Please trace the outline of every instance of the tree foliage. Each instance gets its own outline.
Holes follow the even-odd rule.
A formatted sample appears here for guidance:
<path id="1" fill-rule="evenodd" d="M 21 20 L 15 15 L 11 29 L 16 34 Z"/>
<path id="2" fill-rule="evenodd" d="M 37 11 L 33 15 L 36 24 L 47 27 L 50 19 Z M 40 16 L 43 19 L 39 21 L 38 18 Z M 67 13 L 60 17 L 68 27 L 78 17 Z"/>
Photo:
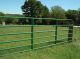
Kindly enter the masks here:
<path id="1" fill-rule="evenodd" d="M 53 6 L 50 11 L 49 11 L 48 7 L 43 5 L 39 0 L 26 0 L 22 6 L 21 7 L 23 14 L 24 15 L 14 14 L 5 14 L 1 12 L 0 11 L 0 16 L 8 16 L 17 17 L 15 16 L 20 17 L 24 17 L 22 16 L 29 17 L 42 18 L 50 18 L 63 19 L 72 19 L 73 20 L 75 25 L 80 24 L 80 8 L 77 10 L 69 10 L 65 11 L 62 7 L 58 6 Z M 13 18 L 15 19 L 11 18 L 5 18 L 7 19 L 2 18 L 4 19 L 0 18 L 0 23 L 3 24 L 4 24 L 4 22 L 7 24 L 22 24 L 20 25 L 25 24 L 31 24 L 31 19 L 24 19 L 26 18 L 22 19 L 24 18 L 17 19 Z M 50 20 L 46 20 L 48 19 L 43 20 L 39 19 L 41 20 L 37 19 L 33 22 L 35 22 L 35 24 L 56 24 L 56 21 Z M 61 20 L 59 24 L 63 24 Z"/>
<path id="2" fill-rule="evenodd" d="M 76 25 L 79 19 L 79 12 L 76 10 L 69 10 L 67 11 L 66 12 L 66 16 L 68 19 L 72 19 Z"/>
<path id="3" fill-rule="evenodd" d="M 34 0 L 27 0 L 29 1 L 26 0 L 23 6 L 21 7 L 23 12 L 23 15 L 27 17 L 36 17 L 37 18 L 48 17 L 49 13 L 49 11 L 47 7 L 43 5 L 40 1 Z M 42 20 L 35 20 L 35 24 L 37 22 L 38 23 L 42 23 Z M 31 20 L 29 18 L 29 23 L 31 23 Z"/>
<path id="4" fill-rule="evenodd" d="M 43 11 L 43 6 L 40 1 L 32 0 L 27 0 L 29 1 L 26 0 L 23 6 L 22 7 L 23 15 L 27 16 L 28 17 L 42 17 Z"/>
<path id="5" fill-rule="evenodd" d="M 61 19 L 65 19 L 66 18 L 65 14 L 65 10 L 61 7 L 59 6 L 55 6 L 51 8 L 51 16 L 55 18 Z"/>

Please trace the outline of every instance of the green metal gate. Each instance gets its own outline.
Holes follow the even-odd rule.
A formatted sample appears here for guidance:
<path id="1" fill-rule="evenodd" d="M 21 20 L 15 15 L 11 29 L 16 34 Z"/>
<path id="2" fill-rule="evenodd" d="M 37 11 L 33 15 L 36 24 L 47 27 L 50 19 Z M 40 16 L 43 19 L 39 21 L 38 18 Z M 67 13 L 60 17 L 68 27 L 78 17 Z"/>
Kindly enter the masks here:
<path id="1" fill-rule="evenodd" d="M 8 25 L 2 26 L 1 24 L 0 29 L 0 55 L 10 54 L 11 53 L 15 53 L 27 51 L 31 50 L 38 49 L 51 46 L 62 43 L 67 42 L 72 42 L 73 32 L 73 24 L 71 22 L 73 21 L 69 19 L 63 19 L 48 18 L 38 18 L 24 17 L 14 17 L 0 16 L 0 19 L 5 19 L 9 18 L 14 19 L 21 19 L 19 18 L 24 19 L 31 19 L 31 25 Z M 36 20 L 55 20 L 56 22 L 56 24 L 52 25 L 36 25 L 34 21 Z M 69 23 L 68 24 L 60 25 L 59 22 L 61 21 L 65 22 L 63 21 L 66 20 L 64 21 Z"/>

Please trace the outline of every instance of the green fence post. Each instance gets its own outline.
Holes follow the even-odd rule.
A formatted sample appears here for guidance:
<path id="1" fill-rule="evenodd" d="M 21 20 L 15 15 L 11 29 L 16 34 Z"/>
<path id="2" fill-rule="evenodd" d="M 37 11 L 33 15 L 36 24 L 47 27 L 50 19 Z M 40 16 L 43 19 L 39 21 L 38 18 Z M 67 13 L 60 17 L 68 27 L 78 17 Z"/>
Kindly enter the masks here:
<path id="1" fill-rule="evenodd" d="M 56 22 L 55 31 L 56 29 L 55 34 L 55 45 L 57 42 L 57 32 L 58 28 L 57 27 L 58 23 L 56 19 Z"/>
<path id="2" fill-rule="evenodd" d="M 34 47 L 34 20 L 35 19 L 31 18 L 31 26 L 32 24 L 31 29 L 31 33 L 32 31 L 31 36 L 31 49 L 35 48 Z"/>
<path id="3" fill-rule="evenodd" d="M 73 25 L 71 25 L 69 26 L 68 37 L 68 42 L 72 42 L 73 34 Z"/>

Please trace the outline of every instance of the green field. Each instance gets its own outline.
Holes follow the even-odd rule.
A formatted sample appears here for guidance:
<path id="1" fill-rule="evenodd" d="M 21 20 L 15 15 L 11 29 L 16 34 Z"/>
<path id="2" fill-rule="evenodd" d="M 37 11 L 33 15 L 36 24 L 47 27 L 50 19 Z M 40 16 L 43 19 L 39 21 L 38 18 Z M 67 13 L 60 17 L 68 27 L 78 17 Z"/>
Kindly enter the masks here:
<path id="1" fill-rule="evenodd" d="M 79 44 L 80 40 L 79 42 L 80 29 L 78 28 L 74 28 L 74 35 L 73 39 L 74 39 L 72 43 L 67 43 L 54 46 L 46 48 L 36 50 L 32 51 L 24 52 L 22 53 L 10 54 L 3 56 L 0 57 L 0 59 L 80 59 L 80 42 Z M 35 44 L 43 42 L 51 41 L 55 41 L 55 37 L 53 37 L 51 36 L 55 34 L 55 32 L 45 32 L 43 33 L 35 33 L 34 35 L 34 39 L 35 37 L 34 42 Z M 7 27 L 6 29 L 4 28 L 0 28 L 0 34 L 13 33 L 26 32 L 30 32 L 31 30 L 31 28 L 29 27 L 10 27 L 12 28 Z M 10 40 L 10 41 L 13 40 L 17 40 L 29 38 L 32 36 L 29 34 L 22 34 L 20 35 L 12 35 L 4 36 L 0 36 L 0 42 L 2 42 Z M 12 43 L 0 44 L 0 48 L 2 49 L 7 48 L 19 46 L 23 46 L 30 45 L 31 43 L 31 42 L 29 39 L 28 41 L 24 41 L 18 42 L 15 43 L 15 42 Z M 40 31 L 48 30 L 52 30 L 56 29 L 52 26 L 42 26 L 40 27 L 36 27 L 35 26 L 34 31 Z M 62 38 L 67 38 L 67 33 L 68 35 L 67 31 L 58 31 L 58 35 L 62 34 L 65 36 L 58 36 L 58 40 L 62 40 Z M 40 39 L 35 39 L 38 37 L 44 37 L 45 36 L 50 36 L 52 37 Z M 59 27 L 58 30 L 65 29 L 69 29 L 66 27 Z M 10 51 L 13 52 L 20 50 L 18 49 L 14 50 L 16 49 Z M 28 49 L 26 48 L 22 47 L 24 48 L 21 50 Z M 7 51 L 6 53 L 8 53 Z"/>

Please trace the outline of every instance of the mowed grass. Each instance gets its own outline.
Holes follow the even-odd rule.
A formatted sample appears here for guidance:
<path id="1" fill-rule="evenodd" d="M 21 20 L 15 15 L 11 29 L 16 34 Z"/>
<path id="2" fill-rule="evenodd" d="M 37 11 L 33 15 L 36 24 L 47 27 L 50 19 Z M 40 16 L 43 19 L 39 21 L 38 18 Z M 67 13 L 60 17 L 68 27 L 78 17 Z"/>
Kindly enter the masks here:
<path id="1" fill-rule="evenodd" d="M 5 41 L 23 40 L 23 39 L 26 39 L 26 41 L 20 41 L 20 42 L 5 43 L 5 44 L 2 44 L 0 45 L 0 48 L 9 48 L 9 47 L 16 47 L 16 46 L 25 46 L 25 45 L 31 45 L 31 40 L 27 40 L 28 38 L 31 38 L 31 34 L 18 34 L 18 35 L 3 35 L 3 36 L 0 36 L 0 42 L 5 42 Z M 34 27 L 34 32 L 40 32 L 40 31 L 44 31 L 43 33 L 34 33 L 34 44 L 42 43 L 43 42 L 44 43 L 44 42 L 48 42 L 48 41 L 55 41 L 55 37 L 51 35 L 55 35 L 55 32 L 45 32 L 45 31 L 49 31 L 49 30 L 55 30 L 55 27 L 54 26 L 40 26 L 38 27 L 38 26 L 36 26 Z M 7 28 L 0 28 L 0 34 L 7 34 L 7 33 L 22 33 L 22 32 L 31 32 L 31 27 L 11 27 L 11 28 L 10 27 L 7 27 Z M 62 40 L 64 37 L 66 41 L 66 39 L 68 34 L 67 31 L 62 31 L 63 29 L 68 29 L 67 27 L 58 27 L 58 29 L 59 31 L 58 31 L 58 35 L 57 35 L 58 36 L 58 40 Z M 45 36 L 49 36 L 45 38 Z M 40 37 L 42 37 L 41 40 Z M 61 36 L 60 34 L 62 34 Z M 58 36 L 59 34 L 60 36 Z M 62 30 L 61 29 L 62 29 Z M 63 36 L 62 35 L 63 35 Z M 37 39 L 38 38 L 38 39 Z"/>
<path id="2" fill-rule="evenodd" d="M 27 52 L 19 53 L 15 54 L 11 54 L 5 55 L 0 57 L 0 59 L 80 59 L 80 46 L 79 42 L 80 42 L 79 40 L 80 30 L 79 28 L 74 28 L 74 35 L 73 39 L 74 39 L 72 43 L 67 43 L 63 44 L 50 47 L 36 50 L 31 51 Z M 10 28 L 5 28 L 7 29 L 3 28 L 0 28 L 0 34 L 12 33 L 16 33 L 17 31 L 17 33 L 22 32 L 30 32 L 31 30 L 31 28 L 29 27 L 12 27 Z M 0 42 L 2 42 L 10 40 L 18 40 L 22 39 L 26 38 L 24 39 L 29 38 L 32 36 L 29 34 L 22 34 L 20 35 L 15 35 L 1 36 L 0 38 Z M 15 47 L 19 46 L 23 46 L 31 44 L 31 42 L 29 39 L 28 41 L 24 41 L 18 42 L 15 43 L 15 42 L 12 43 L 0 44 L 0 47 L 1 49 L 6 48 Z M 40 31 L 51 30 L 55 30 L 55 27 L 51 26 L 42 26 L 40 27 L 36 27 L 35 26 L 34 31 Z M 51 36 L 55 34 L 55 32 L 45 32 L 43 33 L 35 33 L 34 38 L 38 37 Z M 55 37 L 51 37 L 47 38 L 39 39 L 34 39 L 34 43 L 38 43 L 50 41 L 55 41 Z M 61 34 L 65 35 L 63 36 L 58 36 L 58 40 L 62 40 L 62 38 L 67 38 L 67 33 L 68 35 L 67 31 L 58 31 L 58 35 Z M 58 27 L 58 30 L 67 29 L 69 28 L 66 27 Z M 13 52 L 15 52 L 14 50 Z"/>

